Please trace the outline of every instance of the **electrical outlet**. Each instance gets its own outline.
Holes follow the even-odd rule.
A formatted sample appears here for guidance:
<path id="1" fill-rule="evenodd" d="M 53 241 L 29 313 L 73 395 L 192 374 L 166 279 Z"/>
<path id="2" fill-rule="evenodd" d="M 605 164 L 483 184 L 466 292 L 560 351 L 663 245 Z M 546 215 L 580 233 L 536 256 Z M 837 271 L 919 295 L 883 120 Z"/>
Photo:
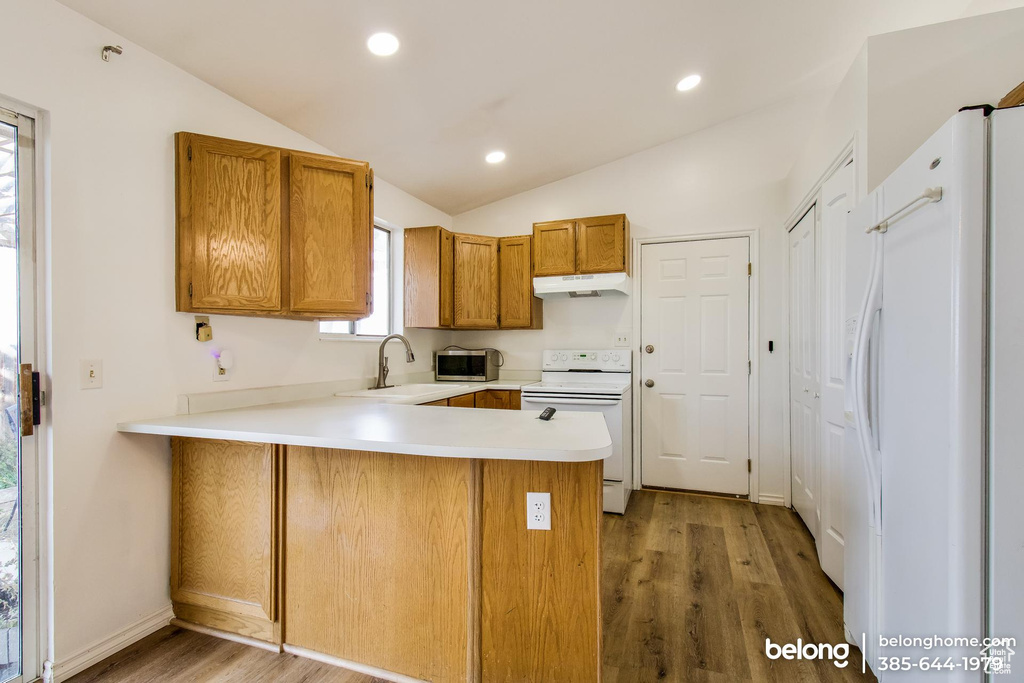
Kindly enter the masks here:
<path id="1" fill-rule="evenodd" d="M 629 332 L 621 331 L 616 334 L 614 342 L 614 346 L 617 348 L 629 348 Z"/>
<path id="2" fill-rule="evenodd" d="M 542 530 L 551 530 L 551 494 L 548 492 L 527 492 L 527 529 Z"/>
<path id="3" fill-rule="evenodd" d="M 97 389 L 103 387 L 103 365 L 102 360 L 80 360 L 80 389 Z"/>

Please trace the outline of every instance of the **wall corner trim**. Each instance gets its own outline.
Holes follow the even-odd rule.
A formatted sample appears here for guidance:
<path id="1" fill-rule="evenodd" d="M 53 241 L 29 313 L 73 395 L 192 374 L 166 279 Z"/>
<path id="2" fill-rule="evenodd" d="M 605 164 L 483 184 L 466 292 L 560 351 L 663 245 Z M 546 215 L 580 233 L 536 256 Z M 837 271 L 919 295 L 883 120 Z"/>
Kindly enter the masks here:
<path id="1" fill-rule="evenodd" d="M 53 680 L 57 682 L 66 680 L 150 634 L 168 625 L 174 617 L 172 606 L 168 604 L 152 614 L 145 616 L 123 629 L 97 641 L 73 654 L 58 661 L 54 668 Z"/>

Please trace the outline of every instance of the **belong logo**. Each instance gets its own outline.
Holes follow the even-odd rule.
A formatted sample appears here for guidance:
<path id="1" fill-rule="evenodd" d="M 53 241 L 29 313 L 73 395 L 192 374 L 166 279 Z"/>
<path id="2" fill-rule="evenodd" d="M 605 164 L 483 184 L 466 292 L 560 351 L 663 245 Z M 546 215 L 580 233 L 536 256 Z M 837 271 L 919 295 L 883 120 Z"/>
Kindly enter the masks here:
<path id="1" fill-rule="evenodd" d="M 773 643 L 770 638 L 766 638 L 765 655 L 771 660 L 783 659 L 788 660 L 831 660 L 837 668 L 844 668 L 848 665 L 849 649 L 849 644 L 843 643 L 837 645 L 829 644 L 803 643 L 802 639 L 798 639 L 795 644 L 791 643 L 783 645 Z"/>

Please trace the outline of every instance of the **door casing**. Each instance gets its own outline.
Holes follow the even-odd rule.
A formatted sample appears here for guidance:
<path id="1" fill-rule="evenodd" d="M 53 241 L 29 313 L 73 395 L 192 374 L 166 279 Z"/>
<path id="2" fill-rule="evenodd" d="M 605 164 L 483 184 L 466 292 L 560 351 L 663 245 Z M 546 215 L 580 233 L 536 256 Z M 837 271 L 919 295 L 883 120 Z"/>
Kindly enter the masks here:
<path id="1" fill-rule="evenodd" d="M 642 245 L 747 237 L 750 241 L 750 262 L 752 266 L 752 273 L 749 279 L 748 342 L 750 353 L 751 369 L 748 381 L 748 438 L 751 469 L 749 473 L 749 501 L 759 502 L 758 474 L 759 470 L 759 339 L 759 276 L 760 272 L 758 230 L 745 230 L 658 237 L 633 238 L 631 247 L 634 270 L 638 281 L 634 287 L 635 292 L 642 292 L 640 261 Z M 634 389 L 638 388 L 642 379 L 639 372 L 642 351 L 639 336 L 641 317 L 641 301 L 639 296 L 632 296 L 632 332 L 631 347 Z M 634 482 L 642 482 L 641 429 L 633 428 L 633 472 Z M 642 400 L 633 400 L 633 423 L 635 427 L 641 424 Z"/>

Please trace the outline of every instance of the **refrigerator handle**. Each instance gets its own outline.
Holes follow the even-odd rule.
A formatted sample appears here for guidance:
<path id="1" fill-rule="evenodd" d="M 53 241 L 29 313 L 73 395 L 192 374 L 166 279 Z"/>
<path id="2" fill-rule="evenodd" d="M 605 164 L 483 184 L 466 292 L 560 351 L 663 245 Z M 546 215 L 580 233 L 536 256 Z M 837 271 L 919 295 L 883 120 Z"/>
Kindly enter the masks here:
<path id="1" fill-rule="evenodd" d="M 882 276 L 883 236 L 876 231 L 872 236 L 872 253 L 868 284 L 862 304 L 855 339 L 852 368 L 855 401 L 854 414 L 862 456 L 868 476 L 873 524 L 877 531 L 880 520 L 880 474 L 876 465 L 875 442 L 870 416 L 869 385 L 868 376 L 870 371 L 869 356 L 870 345 L 876 317 L 881 308 L 881 280 Z"/>

